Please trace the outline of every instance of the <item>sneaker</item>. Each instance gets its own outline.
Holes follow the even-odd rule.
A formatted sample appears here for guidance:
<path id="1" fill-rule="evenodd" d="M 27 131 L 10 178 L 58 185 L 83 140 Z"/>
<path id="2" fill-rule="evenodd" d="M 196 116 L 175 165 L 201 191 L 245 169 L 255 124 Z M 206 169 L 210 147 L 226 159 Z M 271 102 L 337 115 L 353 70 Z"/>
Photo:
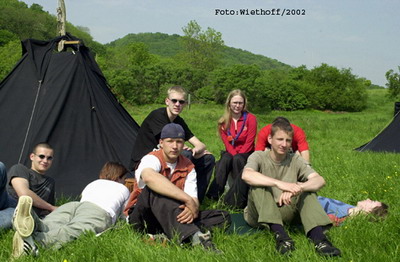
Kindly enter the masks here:
<path id="1" fill-rule="evenodd" d="M 32 204 L 33 202 L 31 197 L 27 196 L 21 196 L 20 198 L 19 196 L 18 204 L 14 212 L 13 218 L 12 221 L 14 230 L 18 232 L 20 236 L 25 238 L 29 237 L 32 233 L 34 229 L 34 220 L 31 214 Z"/>
<path id="2" fill-rule="evenodd" d="M 288 256 L 293 250 L 294 252 L 295 248 L 294 242 L 291 238 L 287 237 L 282 237 L 278 234 L 275 235 L 276 241 L 276 249 L 279 253 L 283 255 L 287 254 Z"/>
<path id="3" fill-rule="evenodd" d="M 327 240 L 323 240 L 321 241 L 315 245 L 316 252 L 323 256 L 339 256 L 341 255 L 341 251 L 337 248 L 333 246 L 331 242 Z"/>
<path id="4" fill-rule="evenodd" d="M 199 240 L 199 244 L 207 251 L 209 251 L 213 252 L 217 254 L 221 254 L 223 253 L 221 250 L 217 249 L 215 245 L 211 240 L 211 235 L 210 231 L 205 232 L 207 233 L 199 233 L 198 236 Z"/>
<path id="5" fill-rule="evenodd" d="M 32 236 L 30 236 L 26 238 L 22 238 L 20 234 L 16 231 L 13 238 L 13 244 L 12 257 L 14 258 L 18 258 L 25 255 L 29 255 L 38 256 L 39 252 L 37 247 L 34 242 Z"/>

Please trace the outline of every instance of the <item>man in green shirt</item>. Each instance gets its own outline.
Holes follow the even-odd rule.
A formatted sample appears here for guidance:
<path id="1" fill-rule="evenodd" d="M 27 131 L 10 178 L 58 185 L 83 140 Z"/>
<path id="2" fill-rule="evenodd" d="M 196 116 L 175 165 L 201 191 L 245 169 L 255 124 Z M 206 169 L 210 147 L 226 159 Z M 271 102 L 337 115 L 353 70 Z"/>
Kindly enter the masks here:
<path id="1" fill-rule="evenodd" d="M 289 154 L 293 133 L 292 127 L 284 121 L 278 121 L 273 124 L 268 140 L 271 146 L 271 151 L 256 151 L 250 156 L 242 174 L 242 178 L 250 187 L 247 206 L 244 212 L 244 218 L 251 227 L 268 227 L 275 235 L 277 251 L 283 254 L 288 254 L 295 249 L 293 240 L 289 237 L 282 224 L 295 222 L 296 218 L 300 218 L 307 236 L 314 244 L 317 252 L 325 256 L 340 256 L 341 252 L 327 239 L 323 232 L 323 227 L 331 225 L 331 221 L 317 200 L 316 192 L 325 185 L 325 179 L 312 169 L 309 164 L 296 154 Z"/>

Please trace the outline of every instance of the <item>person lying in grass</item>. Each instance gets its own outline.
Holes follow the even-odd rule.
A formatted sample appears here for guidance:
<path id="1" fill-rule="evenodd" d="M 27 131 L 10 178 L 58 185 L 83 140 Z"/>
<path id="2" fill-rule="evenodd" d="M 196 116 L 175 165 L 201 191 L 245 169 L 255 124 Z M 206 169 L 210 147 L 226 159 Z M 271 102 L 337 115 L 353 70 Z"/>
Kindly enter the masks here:
<path id="1" fill-rule="evenodd" d="M 388 214 L 388 205 L 382 202 L 372 200 L 368 199 L 361 201 L 357 202 L 357 206 L 350 205 L 334 199 L 318 196 L 318 200 L 331 220 L 333 225 L 337 226 L 341 224 L 346 218 L 360 214 L 372 214 L 371 218 L 374 220 L 384 219 Z"/>
<path id="2" fill-rule="evenodd" d="M 130 194 L 128 189 L 123 185 L 125 176 L 127 172 L 126 168 L 118 163 L 112 162 L 108 162 L 103 166 L 98 179 L 88 184 L 82 192 L 80 202 L 75 201 L 67 203 L 59 207 L 43 219 L 40 219 L 32 209 L 33 199 L 28 196 L 21 196 L 15 211 L 13 221 L 13 226 L 16 231 L 13 238 L 13 249 L 12 256 L 15 258 L 25 255 L 38 255 L 37 243 L 44 247 L 57 249 L 66 243 L 75 240 L 81 235 L 88 231 L 98 234 L 111 227 L 122 213 Z"/>

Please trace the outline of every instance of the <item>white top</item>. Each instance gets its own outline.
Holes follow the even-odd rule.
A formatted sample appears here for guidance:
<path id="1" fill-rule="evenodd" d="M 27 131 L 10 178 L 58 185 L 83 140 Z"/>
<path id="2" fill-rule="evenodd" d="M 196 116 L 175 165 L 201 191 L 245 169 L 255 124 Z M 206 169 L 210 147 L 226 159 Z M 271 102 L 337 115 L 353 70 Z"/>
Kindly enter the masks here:
<path id="1" fill-rule="evenodd" d="M 153 155 L 147 155 L 142 158 L 140 163 L 136 171 L 135 172 L 135 176 L 137 180 L 138 186 L 140 188 L 144 188 L 145 184 L 141 177 L 142 170 L 146 168 L 151 168 L 156 171 L 155 172 L 159 173 L 161 170 L 161 163 L 157 157 Z M 186 178 L 183 191 L 192 197 L 198 198 L 197 183 L 196 172 L 194 168 L 193 168 Z M 172 175 L 176 166 L 176 163 L 169 163 L 167 162 L 168 167 L 172 169 L 170 174 Z"/>
<path id="2" fill-rule="evenodd" d="M 130 193 L 127 187 L 120 183 L 109 180 L 102 179 L 98 179 L 90 183 L 86 186 L 82 192 L 80 202 L 88 201 L 95 204 L 104 210 L 110 215 L 112 219 L 112 223 L 115 223 L 117 218 L 121 215 L 126 204 L 129 198 Z"/>

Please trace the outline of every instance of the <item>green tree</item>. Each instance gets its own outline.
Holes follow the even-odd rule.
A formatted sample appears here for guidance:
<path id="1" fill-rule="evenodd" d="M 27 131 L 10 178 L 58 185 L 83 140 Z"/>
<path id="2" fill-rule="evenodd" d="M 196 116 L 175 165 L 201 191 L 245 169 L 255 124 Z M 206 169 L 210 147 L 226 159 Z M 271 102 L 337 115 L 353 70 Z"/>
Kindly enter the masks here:
<path id="1" fill-rule="evenodd" d="M 11 32 L 7 30 L 0 29 L 0 46 L 3 46 L 9 42 L 14 40 L 18 40 L 18 37 L 14 34 Z"/>
<path id="2" fill-rule="evenodd" d="M 345 111 L 360 111 L 365 109 L 367 100 L 366 83 L 363 79 L 357 77 L 351 73 L 351 69 L 340 69 L 323 63 L 321 66 L 314 68 L 308 72 L 305 72 L 303 78 L 307 85 L 305 89 L 305 94 L 310 103 L 312 108 L 322 110 Z"/>
<path id="3" fill-rule="evenodd" d="M 199 24 L 195 21 L 190 21 L 187 26 L 182 28 L 184 35 L 182 41 L 184 49 L 183 58 L 186 62 L 195 68 L 208 71 L 211 71 L 217 67 L 220 62 L 220 57 L 222 49 L 224 42 L 222 39 L 222 34 L 213 29 L 209 27 L 204 31 Z"/>
<path id="4" fill-rule="evenodd" d="M 385 73 L 385 75 L 387 80 L 386 86 L 388 87 L 389 96 L 393 98 L 395 98 L 399 96 L 400 94 L 400 74 L 395 72 L 392 69 Z M 399 72 L 400 70 L 400 65 L 398 68 Z"/>
<path id="5" fill-rule="evenodd" d="M 252 96 L 259 92 L 259 88 L 256 88 L 256 80 L 261 76 L 262 72 L 258 66 L 254 65 L 234 65 L 229 67 L 219 68 L 213 71 L 210 76 L 210 86 L 198 91 L 196 94 L 204 99 L 210 99 L 215 102 L 222 105 L 225 101 L 227 96 L 230 91 L 236 89 L 240 89 L 245 92 L 252 102 Z"/>
<path id="6" fill-rule="evenodd" d="M 21 44 L 19 40 L 12 40 L 14 41 L 10 41 L 3 46 L 0 46 L 0 57 L 3 59 L 0 59 L 0 81 L 9 73 L 10 73 L 12 69 L 20 58 L 21 58 Z"/>
<path id="7" fill-rule="evenodd" d="M 270 70 L 265 72 L 263 77 L 259 80 L 263 83 L 264 88 L 259 92 L 258 97 L 258 102 L 260 109 L 266 109 L 290 111 L 303 109 L 308 108 L 310 103 L 308 99 L 305 94 L 306 84 L 302 81 L 295 79 L 291 79 L 291 76 L 296 75 L 298 77 L 302 74 L 300 74 L 304 68 L 299 68 L 299 70 L 294 70 L 291 75 L 281 70 Z M 263 106 L 263 102 L 265 105 L 266 101 L 268 104 Z"/>

